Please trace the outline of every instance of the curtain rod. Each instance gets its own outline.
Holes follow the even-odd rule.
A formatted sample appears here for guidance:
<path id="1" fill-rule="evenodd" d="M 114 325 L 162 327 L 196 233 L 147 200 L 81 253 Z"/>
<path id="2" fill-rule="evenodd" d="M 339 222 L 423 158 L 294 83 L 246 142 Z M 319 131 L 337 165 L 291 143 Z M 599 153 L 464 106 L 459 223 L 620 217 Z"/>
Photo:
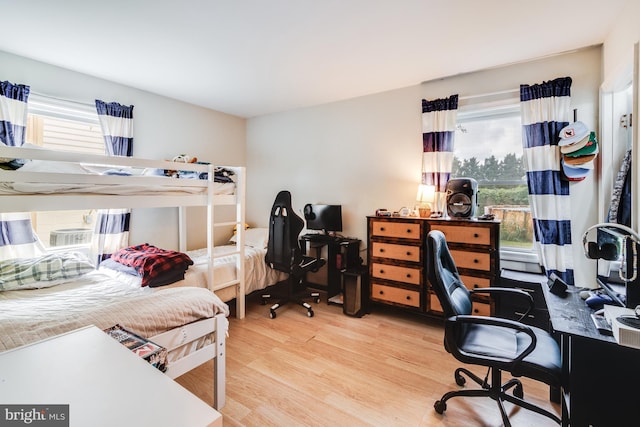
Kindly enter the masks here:
<path id="1" fill-rule="evenodd" d="M 519 93 L 519 88 L 517 89 L 512 89 L 506 90 L 487 93 L 481 94 L 463 96 L 459 96 L 458 100 L 468 100 L 478 98 L 482 98 L 491 97 L 499 95 L 511 94 L 515 93 Z"/>
<path id="2" fill-rule="evenodd" d="M 95 108 L 95 103 L 90 103 L 73 100 L 58 97 L 41 93 L 34 91 L 30 91 L 30 93 L 37 96 L 45 99 L 57 101 L 59 102 L 75 104 L 80 106 L 87 107 Z"/>

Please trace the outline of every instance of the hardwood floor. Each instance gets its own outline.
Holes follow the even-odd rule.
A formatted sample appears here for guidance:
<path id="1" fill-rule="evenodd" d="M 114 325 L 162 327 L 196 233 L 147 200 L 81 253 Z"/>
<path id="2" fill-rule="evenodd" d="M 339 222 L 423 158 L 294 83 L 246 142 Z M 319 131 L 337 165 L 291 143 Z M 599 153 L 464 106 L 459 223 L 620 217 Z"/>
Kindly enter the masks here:
<path id="1" fill-rule="evenodd" d="M 457 389 L 452 372 L 461 364 L 444 350 L 442 342 L 443 333 L 440 322 L 375 306 L 373 312 L 359 319 L 343 315 L 340 306 L 327 305 L 325 299 L 319 304 L 312 304 L 316 315 L 310 319 L 302 307 L 288 306 L 279 310 L 276 319 L 269 319 L 268 307 L 260 304 L 259 299 L 252 297 L 247 300 L 247 317 L 241 320 L 231 317 L 226 359 L 226 404 L 222 411 L 225 426 L 421 426 L 501 426 L 502 422 L 496 403 L 488 398 L 454 398 L 447 403 L 447 409 L 443 415 L 436 414 L 432 404 L 447 391 Z M 212 404 L 212 363 L 208 363 L 180 377 L 177 381 L 208 403 Z M 550 419 L 505 403 L 513 426 L 556 426 Z M 549 387 L 524 379 L 525 399 L 560 414 L 560 405 L 549 403 Z M 482 369 L 472 368 L 474 372 L 483 375 Z"/>

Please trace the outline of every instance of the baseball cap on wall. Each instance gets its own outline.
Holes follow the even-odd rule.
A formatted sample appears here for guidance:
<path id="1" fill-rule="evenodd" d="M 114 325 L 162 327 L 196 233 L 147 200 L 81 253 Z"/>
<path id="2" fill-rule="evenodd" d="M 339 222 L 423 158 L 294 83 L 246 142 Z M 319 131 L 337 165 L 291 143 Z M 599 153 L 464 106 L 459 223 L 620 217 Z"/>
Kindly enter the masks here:
<path id="1" fill-rule="evenodd" d="M 561 152 L 565 154 L 569 157 L 576 157 L 594 154 L 596 154 L 599 152 L 597 140 L 595 132 L 590 132 L 589 137 L 585 144 L 581 147 L 571 145 L 567 146 L 561 147 Z"/>
<path id="2" fill-rule="evenodd" d="M 561 162 L 562 164 L 562 172 L 568 179 L 573 181 L 577 180 L 581 180 L 585 178 L 589 173 L 592 169 L 581 167 L 573 167 L 565 163 L 563 158 Z"/>
<path id="3" fill-rule="evenodd" d="M 586 156 L 574 157 L 563 156 L 563 161 L 568 167 L 594 169 L 594 160 L 596 156 L 595 154 Z"/>
<path id="4" fill-rule="evenodd" d="M 577 121 L 566 126 L 560 131 L 559 136 L 561 138 L 557 145 L 561 146 L 561 147 L 576 143 L 589 136 L 590 131 L 584 123 L 580 121 Z"/>

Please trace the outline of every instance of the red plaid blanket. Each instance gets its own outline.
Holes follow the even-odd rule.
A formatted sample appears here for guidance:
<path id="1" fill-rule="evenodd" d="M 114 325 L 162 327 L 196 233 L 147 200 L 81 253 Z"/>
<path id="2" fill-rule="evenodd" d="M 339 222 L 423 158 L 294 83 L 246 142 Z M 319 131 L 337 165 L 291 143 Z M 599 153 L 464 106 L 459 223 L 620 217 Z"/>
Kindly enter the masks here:
<path id="1" fill-rule="evenodd" d="M 175 251 L 161 249 L 146 243 L 145 244 L 124 248 L 112 254 L 111 258 L 120 263 L 135 268 L 142 278 L 142 286 L 147 286 L 149 283 L 163 274 L 177 270 L 185 271 L 193 262 L 189 256 L 183 253 Z"/>

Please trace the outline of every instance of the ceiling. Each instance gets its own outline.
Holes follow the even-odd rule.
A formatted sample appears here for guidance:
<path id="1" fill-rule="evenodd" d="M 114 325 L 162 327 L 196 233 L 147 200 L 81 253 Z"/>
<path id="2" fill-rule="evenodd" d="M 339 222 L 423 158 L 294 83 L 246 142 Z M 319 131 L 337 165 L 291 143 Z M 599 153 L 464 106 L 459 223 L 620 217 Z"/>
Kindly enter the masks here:
<path id="1" fill-rule="evenodd" d="M 0 0 L 3 17 L 0 27 L 0 50 L 16 54 L 227 113 L 247 118 L 366 95 L 409 86 L 428 80 L 542 57 L 602 43 L 628 0 L 369 0 L 42 0 Z"/>

